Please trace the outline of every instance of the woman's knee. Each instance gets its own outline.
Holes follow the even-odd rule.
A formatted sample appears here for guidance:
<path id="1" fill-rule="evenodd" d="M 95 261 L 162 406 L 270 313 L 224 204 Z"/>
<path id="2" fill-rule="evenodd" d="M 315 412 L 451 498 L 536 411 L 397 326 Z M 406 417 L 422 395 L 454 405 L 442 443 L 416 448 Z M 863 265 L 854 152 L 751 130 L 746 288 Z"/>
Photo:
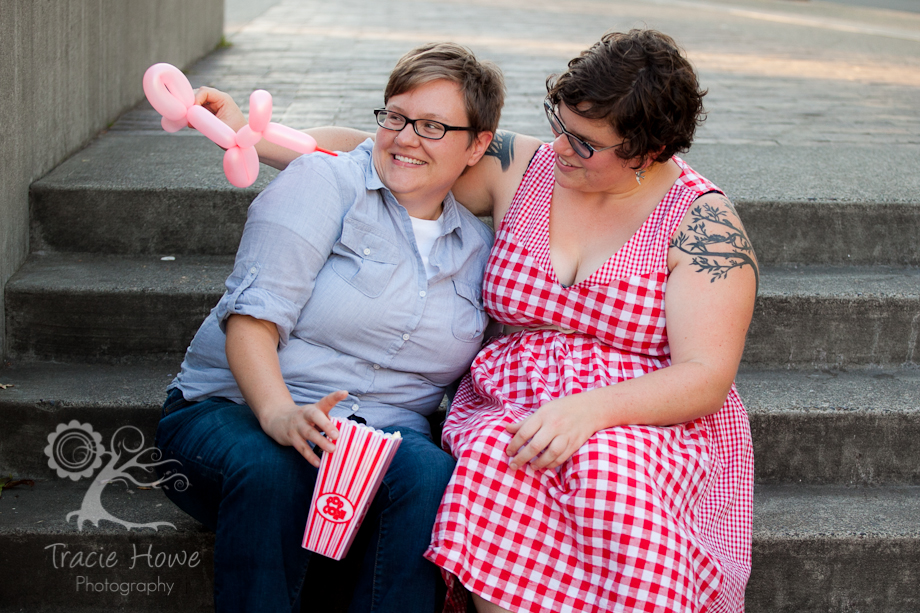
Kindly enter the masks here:
<path id="1" fill-rule="evenodd" d="M 384 480 L 389 490 L 391 498 L 410 496 L 416 499 L 418 503 L 437 507 L 449 481 L 455 465 L 453 458 L 421 434 L 411 432 L 405 435 Z"/>
<path id="2" fill-rule="evenodd" d="M 316 469 L 292 447 L 281 446 L 261 431 L 259 434 L 237 441 L 228 454 L 228 459 L 225 465 L 225 490 L 233 488 L 243 488 L 252 496 L 265 500 L 271 500 L 277 496 L 301 496 L 308 500 L 312 495 L 317 473 Z"/>

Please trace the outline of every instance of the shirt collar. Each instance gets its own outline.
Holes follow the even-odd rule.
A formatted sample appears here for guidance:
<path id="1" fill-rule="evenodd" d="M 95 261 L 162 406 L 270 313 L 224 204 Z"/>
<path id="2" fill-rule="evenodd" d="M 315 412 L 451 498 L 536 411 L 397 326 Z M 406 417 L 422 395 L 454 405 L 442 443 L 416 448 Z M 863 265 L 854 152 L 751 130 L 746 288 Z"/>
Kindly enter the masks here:
<path id="1" fill-rule="evenodd" d="M 456 230 L 462 239 L 462 230 L 461 215 L 458 209 L 460 205 L 453 196 L 452 192 L 448 192 L 443 202 L 442 221 L 442 237 Z M 356 148 L 366 150 L 368 154 L 367 163 L 365 170 L 365 179 L 366 189 L 370 191 L 383 190 L 393 194 L 382 182 L 373 163 L 373 141 L 369 139 Z"/>

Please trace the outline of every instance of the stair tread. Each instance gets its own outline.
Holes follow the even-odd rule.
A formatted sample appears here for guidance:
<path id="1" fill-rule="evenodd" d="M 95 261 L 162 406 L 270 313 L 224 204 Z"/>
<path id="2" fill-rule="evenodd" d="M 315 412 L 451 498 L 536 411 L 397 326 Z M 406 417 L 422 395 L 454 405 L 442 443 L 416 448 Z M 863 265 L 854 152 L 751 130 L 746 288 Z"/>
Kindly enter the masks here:
<path id="1" fill-rule="evenodd" d="M 8 291 L 109 291 L 118 292 L 155 290 L 165 292 L 185 293 L 223 291 L 223 282 L 232 269 L 233 255 L 124 255 L 60 252 L 33 253 L 8 285 Z M 762 266 L 759 295 L 761 299 L 795 295 L 819 298 L 901 298 L 914 299 L 920 297 L 920 268 L 907 266 L 783 266 Z M 170 261 L 163 261 L 160 257 L 175 257 Z"/>
<path id="2" fill-rule="evenodd" d="M 910 538 L 920 538 L 920 486 L 891 486 L 853 487 L 838 485 L 771 484 L 755 486 L 754 503 L 754 526 L 755 538 L 763 539 L 792 538 L 851 538 L 855 537 Z"/>
<path id="3" fill-rule="evenodd" d="M 874 298 L 906 298 L 915 299 L 920 297 L 920 268 L 881 265 L 873 266 L 787 266 L 764 266 L 761 271 L 761 285 L 758 293 L 761 298 L 795 295 L 802 295 L 820 298 L 860 298 L 868 300 Z"/>
<path id="4" fill-rule="evenodd" d="M 67 479 L 37 480 L 33 488 L 27 485 L 4 491 L 0 501 L 0 533 L 25 534 L 52 534 L 70 532 L 77 532 L 75 519 L 66 520 L 67 514 L 80 508 L 89 484 L 88 480 L 71 481 Z M 130 522 L 168 522 L 176 528 L 162 527 L 156 530 L 168 537 L 168 532 L 205 531 L 204 527 L 173 504 L 161 489 L 140 489 L 134 486 L 127 487 L 122 484 L 112 484 L 103 491 L 103 507 L 115 517 Z M 124 526 L 106 520 L 95 527 L 92 523 L 84 523 L 81 531 L 88 534 L 113 533 L 129 533 Z M 144 529 L 148 534 L 154 530 Z"/>
<path id="5" fill-rule="evenodd" d="M 737 386 L 749 414 L 756 459 L 756 479 L 762 483 L 856 483 L 920 485 L 920 370 L 907 368 L 870 368 L 836 371 L 744 368 L 738 373 Z M 97 364 L 15 361 L 0 371 L 0 383 L 12 386 L 0 391 L 0 412 L 5 424 L 5 434 L 0 437 L 0 469 L 24 477 L 46 477 L 52 473 L 42 452 L 47 438 L 60 424 L 75 420 L 93 425 L 107 440 L 118 427 L 134 424 L 149 441 L 153 438 L 166 388 L 176 373 L 182 358 L 121 364 Z"/>
<path id="6" fill-rule="evenodd" d="M 853 145 L 843 149 L 818 145 L 812 146 L 778 147 L 707 143 L 696 143 L 685 159 L 708 178 L 728 190 L 730 196 L 740 202 L 794 202 L 804 206 L 839 205 L 849 203 L 891 203 L 920 204 L 920 174 L 905 169 L 903 181 L 892 181 L 883 174 L 865 172 L 867 160 L 879 159 L 883 165 L 891 158 L 891 146 Z M 188 129 L 172 135 L 156 131 L 135 132 L 116 130 L 103 135 L 33 184 L 40 189 L 72 189 L 95 187 L 119 189 L 182 188 L 240 191 L 230 185 L 222 171 L 222 151 L 206 138 Z M 920 146 L 913 144 L 896 145 L 904 164 L 920 170 Z M 259 179 L 252 189 L 258 191 L 277 173 L 262 165 Z M 813 181 L 816 175 L 824 177 L 823 181 Z M 756 166 L 758 173 L 749 172 Z"/>
<path id="7" fill-rule="evenodd" d="M 157 133 L 141 135 L 118 133 L 104 134 L 32 184 L 32 189 L 40 191 L 60 190 L 64 191 L 107 190 L 188 190 L 212 192 L 216 195 L 250 192 L 253 196 L 263 189 L 278 172 L 262 164 L 256 183 L 245 189 L 233 187 L 227 180 L 222 167 L 223 151 L 207 138 L 192 130 L 184 130 L 176 134 Z"/>
<path id="8" fill-rule="evenodd" d="M 851 487 L 835 485 L 756 485 L 754 496 L 754 539 L 845 538 L 860 537 L 920 539 L 920 486 Z M 4 491 L 0 501 L 0 534 L 51 534 L 77 531 L 75 519 L 66 522 L 66 514 L 79 508 L 88 486 L 88 480 L 51 479 L 37 481 L 34 487 L 24 486 Z M 202 525 L 185 514 L 170 502 L 161 489 L 144 490 L 113 483 L 104 492 L 104 506 L 113 516 L 126 521 L 166 521 L 175 525 L 175 529 L 165 527 L 158 530 L 164 535 L 206 531 Z M 112 522 L 100 522 L 99 526 L 84 524 L 83 533 L 128 533 L 124 527 Z"/>
<path id="9" fill-rule="evenodd" d="M 131 256 L 84 253 L 44 253 L 31 255 L 7 285 L 7 292 L 78 292 L 101 293 L 152 292 L 175 294 L 210 293 L 223 292 L 225 280 L 233 266 L 233 256 L 197 255 L 169 256 L 135 255 Z M 165 261 L 160 257 L 175 257 L 175 260 Z"/>
<path id="10" fill-rule="evenodd" d="M 11 386 L 0 391 L 0 410 L 8 410 L 12 406 L 37 407 L 44 411 L 70 407 L 114 409 L 132 407 L 156 408 L 162 404 L 166 387 L 178 371 L 179 362 L 174 360 L 156 360 L 124 364 L 96 364 L 49 362 L 29 362 L 15 361 L 0 369 L 0 383 Z"/>
<path id="11" fill-rule="evenodd" d="M 866 368 L 843 371 L 825 370 L 794 370 L 775 368 L 742 367 L 736 379 L 738 390 L 749 414 L 794 412 L 821 413 L 902 413 L 920 416 L 920 368 Z"/>
<path id="12" fill-rule="evenodd" d="M 844 371 L 792 370 L 781 368 L 759 368 L 747 366 L 740 370 L 736 379 L 739 392 L 749 413 L 815 412 L 842 413 L 863 412 L 920 414 L 920 368 L 856 368 Z M 95 407 L 144 406 L 159 406 L 165 386 L 176 373 L 181 360 L 154 360 L 123 364 L 93 364 L 66 362 L 23 361 L 15 360 L 0 369 L 0 383 L 12 386 L 0 391 L 0 407 L 12 405 L 91 406 Z"/>

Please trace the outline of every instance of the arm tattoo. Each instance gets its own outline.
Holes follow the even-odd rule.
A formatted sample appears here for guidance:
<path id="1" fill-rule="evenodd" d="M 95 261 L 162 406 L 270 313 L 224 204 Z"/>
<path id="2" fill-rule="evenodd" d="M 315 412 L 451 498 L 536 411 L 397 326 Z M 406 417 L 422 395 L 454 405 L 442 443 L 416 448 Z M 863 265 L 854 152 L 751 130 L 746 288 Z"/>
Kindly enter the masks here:
<path id="1" fill-rule="evenodd" d="M 502 170 L 504 172 L 508 170 L 513 160 L 513 147 L 516 134 L 505 130 L 498 130 L 495 134 L 485 154 L 500 159 Z"/>
<path id="2" fill-rule="evenodd" d="M 740 217 L 733 203 L 729 199 L 724 196 L 719 196 L 720 201 L 728 208 L 730 212 L 740 219 Z"/>
<path id="3" fill-rule="evenodd" d="M 759 271 L 753 249 L 740 221 L 735 225 L 726 210 L 706 204 L 697 205 L 691 212 L 691 224 L 688 228 L 689 235 L 681 231 L 677 237 L 671 239 L 669 246 L 693 256 L 691 264 L 699 268 L 698 272 L 708 273 L 712 276 L 710 282 L 727 277 L 730 270 L 750 265 L 754 271 L 756 287 L 759 288 Z M 734 207 L 728 199 L 722 198 L 723 203 L 729 211 L 737 215 Z M 715 233 L 711 233 L 706 223 L 717 227 Z M 724 234 L 717 233 L 724 229 Z"/>

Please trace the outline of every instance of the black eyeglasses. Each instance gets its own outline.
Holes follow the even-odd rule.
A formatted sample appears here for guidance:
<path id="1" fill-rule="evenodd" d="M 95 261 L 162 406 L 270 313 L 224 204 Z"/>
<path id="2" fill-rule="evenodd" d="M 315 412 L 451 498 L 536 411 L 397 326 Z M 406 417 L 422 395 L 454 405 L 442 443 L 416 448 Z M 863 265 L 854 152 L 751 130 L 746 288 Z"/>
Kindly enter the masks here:
<path id="1" fill-rule="evenodd" d="M 448 131 L 474 131 L 473 127 L 456 127 L 447 125 L 440 122 L 428 119 L 410 119 L 401 114 L 384 109 L 375 109 L 374 113 L 379 126 L 385 129 L 398 132 L 404 129 L 407 124 L 411 124 L 416 134 L 421 137 L 432 140 L 441 140 Z"/>
<path id="2" fill-rule="evenodd" d="M 599 148 L 594 147 L 582 139 L 568 132 L 554 110 L 549 98 L 544 99 L 544 108 L 552 130 L 555 135 L 565 134 L 571 147 L 578 156 L 584 159 L 590 158 L 594 153 L 614 148 L 623 144 L 623 142 L 607 147 Z"/>

